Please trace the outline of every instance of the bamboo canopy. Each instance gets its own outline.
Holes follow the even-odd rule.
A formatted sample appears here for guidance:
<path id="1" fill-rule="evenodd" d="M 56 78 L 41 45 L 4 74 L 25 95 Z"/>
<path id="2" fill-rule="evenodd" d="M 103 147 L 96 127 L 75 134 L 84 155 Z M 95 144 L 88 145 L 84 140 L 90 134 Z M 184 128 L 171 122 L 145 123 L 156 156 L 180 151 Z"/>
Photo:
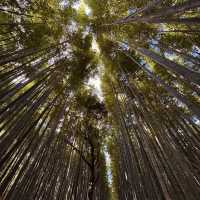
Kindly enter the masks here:
<path id="1" fill-rule="evenodd" d="M 0 200 L 162 200 L 198 200 L 200 195 L 200 56 L 200 0 L 87 0 L 1 0 L 0 5 Z"/>

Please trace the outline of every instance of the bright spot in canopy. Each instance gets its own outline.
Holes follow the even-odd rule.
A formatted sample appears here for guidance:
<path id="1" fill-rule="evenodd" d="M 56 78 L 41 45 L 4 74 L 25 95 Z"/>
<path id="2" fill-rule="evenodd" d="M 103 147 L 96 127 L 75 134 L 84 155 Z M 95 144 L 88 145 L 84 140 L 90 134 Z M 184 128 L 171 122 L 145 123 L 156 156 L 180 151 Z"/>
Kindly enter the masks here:
<path id="1" fill-rule="evenodd" d="M 77 10 L 83 10 L 86 15 L 90 15 L 92 11 L 91 10 L 88 6 L 89 5 L 85 4 L 84 0 L 80 0 L 79 2 L 75 3 L 73 7 Z"/>
<path id="2" fill-rule="evenodd" d="M 92 87 L 94 94 L 98 97 L 100 101 L 103 101 L 103 94 L 101 88 L 101 80 L 100 76 L 102 67 L 103 67 L 102 63 L 100 63 L 98 67 L 98 74 L 93 77 L 90 78 L 88 82 L 88 86 L 91 87 Z M 95 36 L 93 36 L 92 43 L 92 50 L 96 52 L 98 57 L 100 55 L 100 51 L 99 46 L 96 40 Z"/>
<path id="3" fill-rule="evenodd" d="M 93 93 L 98 97 L 100 101 L 103 101 L 103 97 L 101 87 L 101 81 L 99 76 L 98 73 L 95 77 L 91 77 L 88 82 L 88 86 L 92 88 L 93 89 Z"/>
<path id="4" fill-rule="evenodd" d="M 100 51 L 98 43 L 97 44 L 96 39 L 93 35 L 92 46 L 92 50 L 93 50 L 99 54 L 100 54 Z"/>

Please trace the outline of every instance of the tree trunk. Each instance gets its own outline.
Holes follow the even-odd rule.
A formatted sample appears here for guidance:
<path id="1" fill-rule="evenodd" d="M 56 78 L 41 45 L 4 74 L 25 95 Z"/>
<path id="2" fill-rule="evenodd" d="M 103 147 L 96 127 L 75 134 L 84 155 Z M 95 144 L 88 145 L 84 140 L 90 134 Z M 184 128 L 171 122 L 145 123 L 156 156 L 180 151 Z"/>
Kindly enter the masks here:
<path id="1" fill-rule="evenodd" d="M 184 77 L 184 79 L 189 81 L 198 85 L 200 85 L 200 74 L 197 72 L 192 71 L 172 61 L 162 57 L 161 56 L 157 54 L 152 51 L 145 48 L 140 47 L 136 47 L 136 46 L 131 44 L 130 46 L 131 46 L 137 51 L 141 54 L 148 57 L 149 58 L 153 60 L 157 63 L 161 65 L 167 69 L 168 70 L 175 73 L 177 75 L 179 75 L 179 77 Z"/>
<path id="2" fill-rule="evenodd" d="M 124 24 L 137 22 L 146 23 L 174 23 L 193 24 L 199 24 L 200 22 L 200 18 L 196 17 L 192 18 L 187 18 L 183 19 L 179 18 L 166 18 L 166 17 L 175 15 L 176 14 L 181 13 L 187 10 L 194 9 L 200 7 L 200 1 L 198 0 L 190 0 L 188 1 L 183 3 L 179 5 L 177 5 L 170 7 L 160 9 L 157 13 L 150 14 L 141 16 L 131 17 L 127 17 L 117 21 L 111 24 L 111 25 Z"/>

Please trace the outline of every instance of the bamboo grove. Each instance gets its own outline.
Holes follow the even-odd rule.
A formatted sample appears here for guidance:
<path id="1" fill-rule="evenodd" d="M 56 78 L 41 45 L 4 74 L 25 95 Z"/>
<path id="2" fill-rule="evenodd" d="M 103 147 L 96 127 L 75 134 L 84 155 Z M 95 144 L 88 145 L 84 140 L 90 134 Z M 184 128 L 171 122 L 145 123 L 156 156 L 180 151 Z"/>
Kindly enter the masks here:
<path id="1" fill-rule="evenodd" d="M 0 199 L 5 200 L 56 200 L 162 200 L 198 200 L 200 195 L 200 73 L 200 0 L 192 0 L 68 0 L 0 0 Z M 98 92 L 88 84 L 95 77 L 100 77 L 102 94 Z"/>

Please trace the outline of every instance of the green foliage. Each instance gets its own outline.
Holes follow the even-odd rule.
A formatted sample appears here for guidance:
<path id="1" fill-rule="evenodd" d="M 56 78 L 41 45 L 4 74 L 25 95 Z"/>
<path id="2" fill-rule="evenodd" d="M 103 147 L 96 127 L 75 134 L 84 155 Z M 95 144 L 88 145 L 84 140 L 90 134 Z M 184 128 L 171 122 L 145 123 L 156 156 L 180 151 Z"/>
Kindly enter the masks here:
<path id="1" fill-rule="evenodd" d="M 8 198 L 15 194 L 19 200 L 22 194 L 26 195 L 30 192 L 32 198 L 57 199 L 60 191 L 60 199 L 79 199 L 88 194 L 94 183 L 96 199 L 108 199 L 119 200 L 133 197 L 127 189 L 131 186 L 146 189 L 147 172 L 150 168 L 156 171 L 156 164 L 160 167 L 161 175 L 154 174 L 158 181 L 152 181 L 154 188 L 161 179 L 166 184 L 171 184 L 165 191 L 171 191 L 173 184 L 168 178 L 171 169 L 175 171 L 175 179 L 182 177 L 179 169 L 186 169 L 184 176 L 185 180 L 190 176 L 196 179 L 195 188 L 199 183 L 199 176 L 196 172 L 196 167 L 199 163 L 195 153 L 199 148 L 196 142 L 200 139 L 197 133 L 199 128 L 194 122 L 195 116 L 193 112 L 199 105 L 199 86 L 189 77 L 184 77 L 169 68 L 169 60 L 173 61 L 175 68 L 188 69 L 199 75 L 200 54 L 199 50 L 200 44 L 199 23 L 159 23 L 159 20 L 191 19 L 200 17 L 197 8 L 182 11 L 175 14 L 165 16 L 163 11 L 186 2 L 182 0 L 165 0 L 149 8 L 150 0 L 80 0 L 6 0 L 1 2 L 0 28 L 0 132 L 2 152 L 0 152 L 0 168 L 2 172 L 0 179 L 0 192 Z M 99 100 L 94 91 L 88 87 L 88 81 L 97 75 L 100 76 L 103 101 Z M 170 171 L 161 158 L 170 155 L 165 150 L 166 146 L 175 153 L 174 160 L 178 162 L 177 167 L 171 166 Z M 109 187 L 109 179 L 106 166 L 105 147 L 109 149 L 111 159 L 112 183 Z M 134 182 L 130 177 L 137 167 L 145 177 L 140 183 Z M 153 57 L 141 53 L 140 49 L 152 51 L 165 60 L 160 62 Z M 133 169 L 133 163 L 124 164 L 124 158 L 132 158 L 138 166 Z M 157 16 L 158 23 L 146 21 L 138 21 L 144 18 L 152 19 Z M 176 191 L 189 191 L 187 182 Z M 184 195 L 180 197 L 172 191 L 173 196 L 168 199 L 185 199 Z M 190 165 L 184 168 L 181 155 Z M 85 9 L 87 5 L 92 11 L 88 14 Z M 97 53 L 94 48 L 94 41 L 98 44 Z M 159 162 L 154 165 L 153 155 Z M 34 176 L 30 177 L 28 171 L 33 171 Z M 163 82 L 156 81 L 159 77 Z M 126 21 L 131 16 L 132 21 Z M 196 195 L 195 190 L 190 193 Z M 124 151 L 128 154 L 123 156 Z M 64 188 L 65 183 L 68 187 Z M 138 159 L 135 159 L 137 153 Z"/>

